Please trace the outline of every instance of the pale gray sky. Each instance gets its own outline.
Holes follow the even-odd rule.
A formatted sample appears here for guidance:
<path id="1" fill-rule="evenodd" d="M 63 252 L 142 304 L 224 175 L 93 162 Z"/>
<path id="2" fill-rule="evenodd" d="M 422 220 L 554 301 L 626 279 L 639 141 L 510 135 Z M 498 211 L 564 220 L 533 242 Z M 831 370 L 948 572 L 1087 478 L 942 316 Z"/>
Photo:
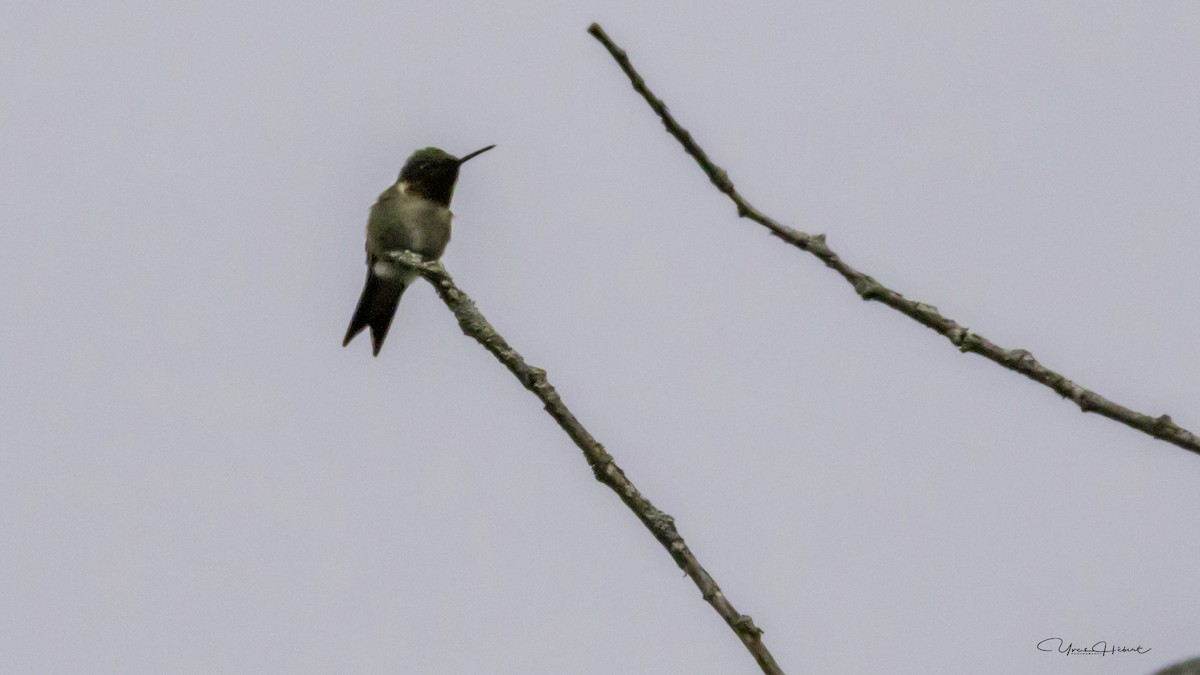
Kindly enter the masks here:
<path id="1" fill-rule="evenodd" d="M 688 128 L 761 210 L 829 241 L 852 264 L 1007 347 L 1025 347 L 1047 365 L 1130 407 L 1200 429 L 1200 284 L 1195 275 L 1200 230 L 1200 7 L 1194 3 L 396 2 L 16 2 L 0 27 L 0 673 L 755 673 L 754 662 L 657 543 L 587 468 L 578 451 L 507 371 L 460 331 L 428 286 L 410 289 L 379 359 L 364 340 L 339 347 L 362 282 L 365 211 L 414 148 L 434 144 L 456 154 L 498 143 L 461 173 L 447 267 L 512 344 L 548 373 L 570 406 L 678 528 L 739 609 L 754 616 L 779 662 L 792 673 L 1144 673 L 1200 650 L 1199 457 L 1079 409 L 879 305 L 862 303 L 836 274 L 736 215 L 658 122 L 585 27 L 600 20 Z M 1036 650 L 1039 639 L 1151 647 L 1145 656 L 1068 657 Z"/>

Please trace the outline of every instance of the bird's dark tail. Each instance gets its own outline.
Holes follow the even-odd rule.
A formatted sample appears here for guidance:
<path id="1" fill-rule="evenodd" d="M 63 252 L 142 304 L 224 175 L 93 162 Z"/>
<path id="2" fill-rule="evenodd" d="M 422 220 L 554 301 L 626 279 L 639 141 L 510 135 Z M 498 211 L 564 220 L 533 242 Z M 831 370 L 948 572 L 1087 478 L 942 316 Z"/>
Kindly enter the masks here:
<path id="1" fill-rule="evenodd" d="M 401 296 L 409 282 L 401 278 L 385 279 L 369 270 L 362 294 L 348 328 L 343 343 L 344 347 L 359 333 L 366 328 L 370 328 L 374 356 L 379 353 L 394 317 Z"/>

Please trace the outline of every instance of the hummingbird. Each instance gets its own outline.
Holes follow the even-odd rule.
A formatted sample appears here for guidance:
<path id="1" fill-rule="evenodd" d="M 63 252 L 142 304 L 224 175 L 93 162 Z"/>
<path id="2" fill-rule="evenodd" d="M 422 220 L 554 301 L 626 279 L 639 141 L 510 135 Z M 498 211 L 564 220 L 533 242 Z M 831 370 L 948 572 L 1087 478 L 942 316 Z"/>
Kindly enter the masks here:
<path id="1" fill-rule="evenodd" d="M 374 356 L 378 355 L 391 324 L 402 293 L 419 273 L 400 266 L 389 258 L 390 253 L 406 250 L 419 254 L 428 260 L 440 259 L 450 238 L 452 214 L 449 208 L 460 166 L 470 159 L 495 147 L 491 145 L 457 158 L 436 147 L 428 147 L 415 151 L 404 164 L 395 183 L 384 191 L 370 210 L 366 230 L 366 255 L 367 273 L 365 285 L 343 341 L 344 347 L 363 330 L 369 326 Z"/>

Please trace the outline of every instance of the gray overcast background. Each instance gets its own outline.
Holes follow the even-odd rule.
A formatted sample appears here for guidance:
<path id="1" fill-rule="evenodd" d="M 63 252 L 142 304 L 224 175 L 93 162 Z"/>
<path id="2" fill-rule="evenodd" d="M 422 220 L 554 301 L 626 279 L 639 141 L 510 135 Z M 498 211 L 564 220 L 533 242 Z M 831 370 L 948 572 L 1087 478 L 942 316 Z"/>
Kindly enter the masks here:
<path id="1" fill-rule="evenodd" d="M 423 282 L 407 293 L 382 356 L 372 359 L 366 339 L 339 347 L 362 284 L 365 212 L 414 148 L 435 144 L 457 155 L 493 142 L 499 147 L 463 168 L 446 266 L 509 341 L 548 373 L 570 406 L 679 529 L 739 609 L 754 616 L 779 662 L 791 673 L 1143 673 L 1200 651 L 1200 457 L 1090 414 L 877 304 L 862 303 L 836 274 L 735 215 L 584 29 L 599 20 L 748 198 L 767 213 L 828 240 L 852 264 L 1007 347 L 1025 347 L 1049 366 L 1123 404 L 1200 430 L 1200 280 L 1200 6 L 1194 3 L 814 3 L 16 2 L 0 29 L 0 673 L 757 673 L 735 637 L 525 390 L 472 340 Z M 1066 657 L 1034 648 L 1049 637 L 1152 648 L 1144 656 Z"/>

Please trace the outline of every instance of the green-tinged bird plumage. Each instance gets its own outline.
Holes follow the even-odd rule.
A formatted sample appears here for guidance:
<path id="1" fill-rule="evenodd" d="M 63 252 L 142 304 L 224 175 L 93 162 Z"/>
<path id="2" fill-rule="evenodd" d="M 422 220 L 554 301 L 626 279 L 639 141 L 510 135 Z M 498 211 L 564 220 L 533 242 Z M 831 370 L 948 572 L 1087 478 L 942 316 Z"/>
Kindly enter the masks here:
<path id="1" fill-rule="evenodd" d="M 391 325 L 400 297 L 418 273 L 395 264 L 389 257 L 389 253 L 406 250 L 417 253 L 429 260 L 439 259 L 450 239 L 452 214 L 449 207 L 461 163 L 496 146 L 491 145 L 473 152 L 459 159 L 437 148 L 429 147 L 414 152 L 405 163 L 396 182 L 382 193 L 370 211 L 366 230 L 367 276 L 363 291 L 343 341 L 343 347 L 364 329 L 370 328 L 373 352 L 377 356 Z"/>

